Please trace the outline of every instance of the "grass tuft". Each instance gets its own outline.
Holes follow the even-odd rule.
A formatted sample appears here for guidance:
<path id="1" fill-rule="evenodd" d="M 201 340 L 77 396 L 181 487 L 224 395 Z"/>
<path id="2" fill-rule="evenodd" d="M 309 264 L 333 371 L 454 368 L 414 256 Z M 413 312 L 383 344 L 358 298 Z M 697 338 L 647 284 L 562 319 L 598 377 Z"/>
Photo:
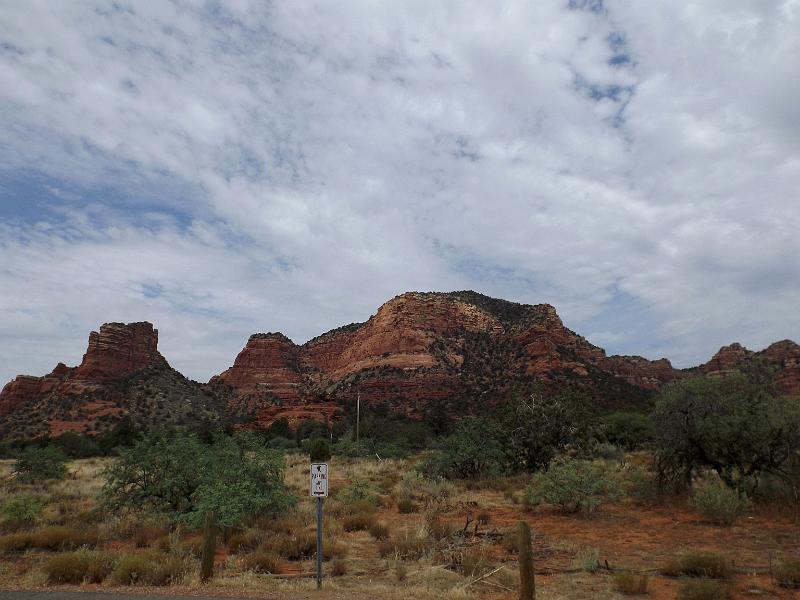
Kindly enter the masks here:
<path id="1" fill-rule="evenodd" d="M 617 591 L 623 594 L 629 595 L 638 594 L 643 594 L 647 593 L 649 582 L 649 577 L 647 573 L 637 574 L 630 572 L 616 573 L 613 577 L 614 584 Z"/>
<path id="2" fill-rule="evenodd" d="M 663 575 L 678 576 L 701 577 L 716 579 L 730 579 L 733 574 L 733 566 L 730 560 L 719 554 L 708 552 L 691 552 L 671 560 L 662 570 Z"/>

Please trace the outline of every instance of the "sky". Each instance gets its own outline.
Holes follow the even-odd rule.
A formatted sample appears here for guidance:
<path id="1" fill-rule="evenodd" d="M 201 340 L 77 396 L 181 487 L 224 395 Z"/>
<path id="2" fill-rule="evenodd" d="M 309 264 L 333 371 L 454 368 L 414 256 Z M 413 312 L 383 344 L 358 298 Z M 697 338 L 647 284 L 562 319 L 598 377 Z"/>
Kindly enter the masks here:
<path id="1" fill-rule="evenodd" d="M 281 331 L 299 343 L 341 324 L 366 320 L 383 302 L 405 291 L 473 290 L 518 302 L 553 304 L 566 325 L 612 353 L 668 358 L 680 368 L 705 362 L 722 346 L 738 340 L 755 351 L 784 338 L 800 341 L 800 0 L 706 0 L 699 2 L 598 0 L 474 1 L 99 1 L 0 0 L 0 383 L 21 373 L 42 375 L 59 362 L 79 364 L 90 332 L 105 322 L 152 321 L 160 331 L 159 348 L 174 367 L 200 382 L 227 368 L 252 332 Z"/>

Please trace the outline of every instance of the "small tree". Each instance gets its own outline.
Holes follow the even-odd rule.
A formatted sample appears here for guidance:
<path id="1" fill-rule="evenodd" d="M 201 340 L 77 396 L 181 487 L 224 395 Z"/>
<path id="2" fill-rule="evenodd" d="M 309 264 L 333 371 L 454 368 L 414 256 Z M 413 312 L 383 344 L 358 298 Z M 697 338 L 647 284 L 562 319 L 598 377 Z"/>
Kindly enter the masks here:
<path id="1" fill-rule="evenodd" d="M 265 448 L 247 435 L 236 440 L 227 436 L 217 437 L 212 445 L 203 444 L 193 435 L 160 431 L 147 434 L 131 448 L 121 450 L 119 458 L 105 472 L 106 483 L 102 492 L 107 506 L 155 512 L 197 528 L 201 525 L 207 512 L 213 512 L 217 523 L 223 527 L 234 526 L 251 514 L 276 515 L 294 501 L 283 484 L 283 459 L 281 455 Z"/>
<path id="2" fill-rule="evenodd" d="M 713 469 L 727 485 L 749 493 L 757 486 L 759 474 L 766 472 L 788 477 L 787 464 L 800 446 L 800 406 L 785 398 L 775 397 L 766 386 L 749 381 L 744 375 L 738 373 L 720 377 L 697 377 L 680 381 L 663 390 L 657 402 L 654 417 L 657 444 L 656 465 L 663 482 L 681 481 L 687 486 L 697 469 L 708 468 Z"/>
<path id="3" fill-rule="evenodd" d="M 52 479 L 62 479 L 67 475 L 66 464 L 67 458 L 61 449 L 53 446 L 47 446 L 40 448 L 32 447 L 23 451 L 16 462 L 15 471 L 21 481 L 30 482 Z"/>
<path id="4" fill-rule="evenodd" d="M 438 449 L 422 467 L 428 476 L 451 478 L 474 478 L 499 475 L 507 468 L 507 456 L 502 445 L 501 439 L 503 435 L 499 423 L 491 420 L 464 419 L 457 426 L 455 432 L 441 442 Z"/>

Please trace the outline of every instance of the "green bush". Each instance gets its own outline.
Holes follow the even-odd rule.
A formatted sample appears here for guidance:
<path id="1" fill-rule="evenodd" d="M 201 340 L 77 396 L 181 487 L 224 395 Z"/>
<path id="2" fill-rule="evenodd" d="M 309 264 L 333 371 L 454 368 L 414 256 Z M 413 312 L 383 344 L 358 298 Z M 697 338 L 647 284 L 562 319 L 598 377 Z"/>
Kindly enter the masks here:
<path id="1" fill-rule="evenodd" d="M 649 582 L 649 576 L 646 572 L 638 574 L 630 572 L 621 572 L 613 575 L 613 580 L 616 588 L 620 593 L 629 595 L 636 594 L 643 594 L 647 593 Z"/>
<path id="2" fill-rule="evenodd" d="M 795 589 L 800 588 L 800 558 L 789 558 L 780 562 L 775 566 L 773 574 L 776 582 L 782 587 Z"/>
<path id="3" fill-rule="evenodd" d="M 242 435 L 235 439 L 227 436 L 218 436 L 211 445 L 202 444 L 196 436 L 174 432 L 158 431 L 146 435 L 131 448 L 119 450 L 119 458 L 104 471 L 106 481 L 103 491 L 104 506 L 111 510 L 123 508 L 152 512 L 194 527 L 201 526 L 206 512 L 213 512 L 219 525 L 226 527 L 237 525 L 246 517 L 254 515 L 277 515 L 295 501 L 287 492 L 283 480 L 283 456 L 263 447 L 254 436 Z"/>
<path id="4" fill-rule="evenodd" d="M 308 444 L 308 449 L 310 460 L 313 463 L 325 462 L 329 460 L 331 456 L 331 449 L 329 441 L 324 438 L 312 438 Z"/>
<path id="5" fill-rule="evenodd" d="M 779 473 L 800 448 L 800 404 L 783 397 L 776 397 L 766 386 L 751 382 L 744 375 L 736 373 L 720 377 L 699 377 L 684 379 L 662 389 L 654 413 L 656 437 L 656 467 L 662 479 L 688 485 L 695 473 L 702 469 L 713 469 L 728 486 L 749 493 L 762 473 Z"/>
<path id="6" fill-rule="evenodd" d="M 39 448 L 34 447 L 24 450 L 19 456 L 14 469 L 20 481 L 31 482 L 58 479 L 65 479 L 67 472 L 66 465 L 67 457 L 60 448 L 50 446 Z"/>
<path id="7" fill-rule="evenodd" d="M 719 579 L 730 579 L 733 575 L 733 565 L 730 560 L 723 556 L 715 553 L 707 552 L 691 552 L 672 560 L 661 570 L 663 574 L 671 576 L 680 576 L 699 577 Z"/>
<path id="8" fill-rule="evenodd" d="M 350 484 L 340 489 L 335 496 L 337 500 L 347 505 L 354 505 L 358 503 L 365 503 L 373 506 L 377 505 L 379 493 L 376 487 L 364 479 L 354 478 Z"/>
<path id="9" fill-rule="evenodd" d="M 678 593 L 678 600 L 727 600 L 732 597 L 729 586 L 716 581 L 685 581 L 682 585 Z"/>
<path id="10" fill-rule="evenodd" d="M 567 459 L 553 463 L 547 471 L 535 474 L 525 492 L 525 502 L 532 507 L 543 502 L 561 507 L 565 512 L 572 513 L 580 512 L 586 515 L 593 513 L 602 502 L 616 498 L 615 485 L 605 464 L 597 461 Z"/>
<path id="11" fill-rule="evenodd" d="M 699 483 L 693 491 L 692 503 L 703 516 L 714 523 L 727 526 L 731 526 L 749 507 L 749 502 L 743 492 L 732 489 L 719 480 L 711 479 Z"/>
<path id="12" fill-rule="evenodd" d="M 650 504 L 659 502 L 663 499 L 665 492 L 656 473 L 644 466 L 636 465 L 625 469 L 622 473 L 622 489 L 625 494 L 640 503 Z"/>
<path id="13" fill-rule="evenodd" d="M 464 419 L 458 424 L 454 433 L 441 441 L 437 450 L 426 459 L 422 466 L 423 471 L 428 477 L 454 479 L 472 479 L 500 475 L 507 469 L 507 458 L 502 441 L 503 437 L 498 422 L 478 419 Z"/>
<path id="14" fill-rule="evenodd" d="M 2 527 L 5 529 L 15 529 L 31 525 L 38 520 L 47 504 L 46 500 L 40 497 L 29 495 L 19 495 L 9 500 L 4 504 L 0 513 L 2 516 Z"/>
<path id="15" fill-rule="evenodd" d="M 605 415 L 601 419 L 601 436 L 606 442 L 628 450 L 633 450 L 646 445 L 652 441 L 654 433 L 651 419 L 648 415 L 638 412 L 617 412 Z"/>

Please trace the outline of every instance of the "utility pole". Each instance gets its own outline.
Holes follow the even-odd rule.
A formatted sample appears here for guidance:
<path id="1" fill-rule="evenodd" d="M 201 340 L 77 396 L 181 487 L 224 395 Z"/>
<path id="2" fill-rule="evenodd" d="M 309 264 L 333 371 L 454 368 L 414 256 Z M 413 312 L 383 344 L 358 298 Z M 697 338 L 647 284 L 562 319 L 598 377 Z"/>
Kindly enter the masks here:
<path id="1" fill-rule="evenodd" d="M 359 440 L 360 417 L 360 393 L 358 393 L 357 398 L 357 411 L 356 434 L 356 442 L 360 441 Z"/>

